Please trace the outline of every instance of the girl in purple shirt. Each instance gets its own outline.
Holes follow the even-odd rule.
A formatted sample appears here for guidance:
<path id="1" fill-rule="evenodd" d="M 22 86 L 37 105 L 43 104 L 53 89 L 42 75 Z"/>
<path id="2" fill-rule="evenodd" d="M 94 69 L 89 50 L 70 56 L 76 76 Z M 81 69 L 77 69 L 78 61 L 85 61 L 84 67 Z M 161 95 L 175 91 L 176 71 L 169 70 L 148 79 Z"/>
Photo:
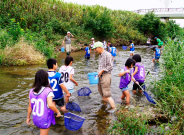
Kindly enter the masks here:
<path id="1" fill-rule="evenodd" d="M 141 86 L 145 85 L 144 84 L 145 76 L 145 68 L 143 64 L 141 62 L 141 56 L 139 54 L 135 54 L 132 58 L 133 60 L 134 58 L 135 64 L 133 75 L 136 81 L 138 81 Z M 142 91 L 136 83 L 134 83 L 133 86 L 133 93 L 136 94 L 136 90 L 139 89 L 139 93 L 142 93 Z"/>
<path id="2" fill-rule="evenodd" d="M 32 88 L 29 93 L 29 102 L 27 118 L 26 122 L 29 126 L 31 111 L 33 115 L 33 122 L 39 129 L 40 127 L 40 135 L 48 135 L 51 124 L 55 124 L 54 112 L 58 113 L 56 117 L 60 117 L 61 115 L 59 111 L 55 106 L 52 101 L 52 99 L 54 96 L 53 91 L 50 86 L 48 79 L 48 74 L 47 72 L 43 70 L 38 70 L 35 76 L 35 80 Z"/>
<path id="3" fill-rule="evenodd" d="M 131 78 L 134 82 L 136 80 L 132 77 L 131 72 L 132 72 L 131 69 L 131 67 L 132 69 L 135 63 L 133 59 L 129 58 L 128 58 L 125 64 L 125 67 L 120 71 L 119 76 L 120 78 L 121 76 L 120 81 L 119 89 L 120 88 L 122 92 L 121 100 L 122 98 L 123 100 L 126 96 L 126 105 L 129 105 L 130 103 L 130 94 L 128 89 L 128 85 L 131 81 Z"/>

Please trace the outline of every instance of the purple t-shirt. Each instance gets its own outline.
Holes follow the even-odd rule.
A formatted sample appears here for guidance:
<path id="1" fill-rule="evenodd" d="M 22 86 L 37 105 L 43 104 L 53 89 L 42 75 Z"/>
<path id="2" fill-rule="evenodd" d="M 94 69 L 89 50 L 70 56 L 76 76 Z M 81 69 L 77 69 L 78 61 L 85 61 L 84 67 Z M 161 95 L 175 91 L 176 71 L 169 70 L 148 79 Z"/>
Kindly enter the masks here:
<path id="1" fill-rule="evenodd" d="M 47 101 L 47 97 L 50 92 L 53 92 L 53 90 L 47 87 L 42 87 L 39 93 L 37 94 L 34 93 L 33 89 L 31 89 L 29 95 L 31 103 L 32 112 L 33 116 L 33 122 L 36 126 L 40 128 L 45 129 L 49 128 L 51 125 L 51 124 L 55 125 L 54 111 L 52 111 L 49 107 L 48 109 Z"/>
<path id="2" fill-rule="evenodd" d="M 129 73 L 125 73 L 122 77 L 121 75 L 119 87 L 120 89 L 125 88 L 126 88 L 131 81 L 131 77 L 130 74 L 132 73 L 131 70 L 129 75 Z M 126 67 L 123 68 L 125 72 L 127 69 Z"/>
<path id="3" fill-rule="evenodd" d="M 136 62 L 135 67 L 138 67 L 138 71 L 137 72 L 134 76 L 135 80 L 139 82 L 140 83 L 144 83 L 145 75 L 145 69 L 143 64 L 139 62 Z M 135 72 L 135 69 L 134 70 Z"/>

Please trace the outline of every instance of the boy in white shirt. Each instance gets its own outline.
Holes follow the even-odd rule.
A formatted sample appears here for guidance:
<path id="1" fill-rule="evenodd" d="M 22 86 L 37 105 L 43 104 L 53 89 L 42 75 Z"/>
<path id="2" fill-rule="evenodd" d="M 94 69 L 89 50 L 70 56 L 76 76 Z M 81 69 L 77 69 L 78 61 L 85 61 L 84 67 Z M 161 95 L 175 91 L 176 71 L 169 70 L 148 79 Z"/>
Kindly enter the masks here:
<path id="1" fill-rule="evenodd" d="M 70 94 L 71 97 L 71 93 L 75 92 L 74 91 L 74 83 L 77 87 L 78 85 L 78 84 L 73 78 L 74 72 L 74 68 L 72 67 L 73 61 L 73 57 L 69 56 L 68 55 L 65 59 L 65 65 L 61 66 L 58 72 L 61 73 L 63 82 L 64 82 L 64 84 L 68 90 Z M 69 98 L 67 96 L 65 99 L 66 104 L 67 103 L 69 102 Z"/>

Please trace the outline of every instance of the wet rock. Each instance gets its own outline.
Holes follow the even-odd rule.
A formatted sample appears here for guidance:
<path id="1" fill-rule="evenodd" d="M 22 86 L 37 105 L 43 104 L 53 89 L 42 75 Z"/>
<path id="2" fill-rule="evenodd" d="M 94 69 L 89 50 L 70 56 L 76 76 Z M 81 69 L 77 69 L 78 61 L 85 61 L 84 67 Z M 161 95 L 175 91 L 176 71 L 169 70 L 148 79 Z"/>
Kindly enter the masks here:
<path id="1" fill-rule="evenodd" d="M 172 123 L 173 122 L 177 120 L 177 117 L 176 116 L 172 116 L 171 119 Z"/>
<path id="2" fill-rule="evenodd" d="M 169 126 L 166 126 L 165 129 L 166 131 L 170 130 Z"/>

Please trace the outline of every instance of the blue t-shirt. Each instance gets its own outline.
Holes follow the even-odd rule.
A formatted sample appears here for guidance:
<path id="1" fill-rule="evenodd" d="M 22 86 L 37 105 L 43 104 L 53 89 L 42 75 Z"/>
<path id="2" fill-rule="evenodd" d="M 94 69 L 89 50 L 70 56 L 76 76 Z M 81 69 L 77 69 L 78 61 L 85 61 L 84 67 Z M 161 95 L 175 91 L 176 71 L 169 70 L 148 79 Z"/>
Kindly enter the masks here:
<path id="1" fill-rule="evenodd" d="M 115 58 L 116 54 L 116 47 L 111 47 L 111 52 L 112 56 L 114 56 Z"/>
<path id="2" fill-rule="evenodd" d="M 130 46 L 132 46 L 132 48 L 130 48 L 130 51 L 134 51 L 135 50 L 134 45 L 132 42 Z"/>
<path id="3" fill-rule="evenodd" d="M 155 48 L 155 55 L 156 57 L 160 57 L 160 49 L 159 48 Z"/>
<path id="4" fill-rule="evenodd" d="M 90 52 L 89 47 L 86 47 L 85 49 L 86 55 L 85 53 L 85 57 L 90 57 Z"/>
<path id="5" fill-rule="evenodd" d="M 48 76 L 50 77 L 48 77 L 50 85 L 53 91 L 54 95 L 54 96 L 53 100 L 57 100 L 63 98 L 63 92 L 61 87 L 60 86 L 62 83 L 63 85 L 63 82 L 61 78 L 63 76 L 59 73 L 54 71 L 46 71 L 48 72 Z"/>

